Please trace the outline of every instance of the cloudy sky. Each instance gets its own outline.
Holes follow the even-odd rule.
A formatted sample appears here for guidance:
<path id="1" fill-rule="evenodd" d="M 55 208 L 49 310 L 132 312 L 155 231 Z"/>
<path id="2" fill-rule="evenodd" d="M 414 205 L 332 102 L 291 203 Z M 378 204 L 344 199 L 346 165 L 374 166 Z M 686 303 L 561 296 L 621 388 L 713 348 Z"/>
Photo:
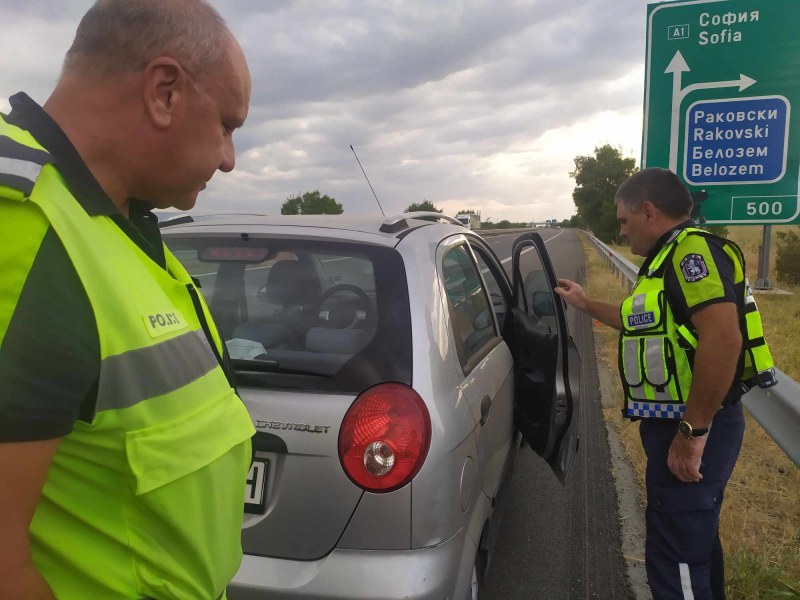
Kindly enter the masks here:
<path id="1" fill-rule="evenodd" d="M 198 202 L 198 210 L 277 213 L 288 195 L 317 189 L 343 203 L 345 214 L 380 214 L 377 205 L 349 146 L 353 145 L 387 214 L 402 212 L 410 203 L 429 200 L 450 215 L 467 208 L 480 210 L 484 219 L 521 221 L 567 218 L 574 213 L 571 172 L 574 156 L 591 154 L 596 146 L 609 143 L 640 160 L 646 17 L 646 0 L 497 0 L 493 1 L 419 0 L 211 0 L 242 44 L 254 79 L 250 115 L 243 129 L 236 133 L 237 169 L 231 174 L 218 173 Z M 5 25 L 0 41 L 0 112 L 8 111 L 7 97 L 22 89 L 43 104 L 53 86 L 76 27 L 92 0 L 0 0 L 0 21 Z"/>

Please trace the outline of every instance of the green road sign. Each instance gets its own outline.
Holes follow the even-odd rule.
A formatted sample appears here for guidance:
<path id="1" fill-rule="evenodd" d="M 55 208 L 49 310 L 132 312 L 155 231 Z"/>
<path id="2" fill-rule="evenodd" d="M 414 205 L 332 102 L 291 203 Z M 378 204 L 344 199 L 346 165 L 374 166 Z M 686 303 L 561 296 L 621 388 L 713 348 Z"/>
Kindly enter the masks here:
<path id="1" fill-rule="evenodd" d="M 660 166 L 675 171 L 701 201 L 700 213 L 708 223 L 741 224 L 800 223 L 799 181 L 800 161 L 800 129 L 792 118 L 792 106 L 800 107 L 800 48 L 797 31 L 800 20 L 800 3 L 796 0 L 771 0 L 765 3 L 748 0 L 694 0 L 649 4 L 648 13 L 642 167 Z"/>

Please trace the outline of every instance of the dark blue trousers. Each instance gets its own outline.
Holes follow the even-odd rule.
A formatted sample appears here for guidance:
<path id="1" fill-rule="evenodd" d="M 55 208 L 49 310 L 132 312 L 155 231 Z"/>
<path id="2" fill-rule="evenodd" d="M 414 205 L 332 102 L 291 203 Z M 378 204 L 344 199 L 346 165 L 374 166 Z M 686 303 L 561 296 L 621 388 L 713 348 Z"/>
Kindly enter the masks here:
<path id="1" fill-rule="evenodd" d="M 647 498 L 646 521 L 647 532 L 645 558 L 648 581 L 654 600 L 725 600 L 723 554 L 718 535 L 719 516 L 725 488 L 740 451 L 744 429 L 744 419 L 741 401 L 718 410 L 714 419 L 701 462 L 702 481 L 695 483 L 683 483 L 672 475 L 667 466 L 668 450 L 677 430 L 677 420 L 644 419 L 640 426 L 640 434 L 647 458 L 646 479 Z"/>

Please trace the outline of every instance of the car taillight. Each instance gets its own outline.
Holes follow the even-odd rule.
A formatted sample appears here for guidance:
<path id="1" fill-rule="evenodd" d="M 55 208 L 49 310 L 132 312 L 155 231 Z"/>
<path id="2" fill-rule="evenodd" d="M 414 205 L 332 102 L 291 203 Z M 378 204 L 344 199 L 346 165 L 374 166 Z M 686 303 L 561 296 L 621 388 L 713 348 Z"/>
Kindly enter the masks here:
<path id="1" fill-rule="evenodd" d="M 423 464 L 429 448 L 431 436 L 430 415 L 421 397 L 410 387 L 396 383 L 384 383 L 365 390 L 355 400 L 344 417 L 338 440 L 339 457 L 345 472 L 352 481 L 367 491 L 378 492 L 388 492 L 403 486 L 414 477 Z"/>

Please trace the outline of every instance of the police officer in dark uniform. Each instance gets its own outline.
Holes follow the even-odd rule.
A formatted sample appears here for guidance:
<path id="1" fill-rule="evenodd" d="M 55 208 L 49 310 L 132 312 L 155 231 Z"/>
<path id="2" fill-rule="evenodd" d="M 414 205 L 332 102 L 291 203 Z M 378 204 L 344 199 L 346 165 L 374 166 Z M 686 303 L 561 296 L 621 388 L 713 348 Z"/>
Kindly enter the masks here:
<path id="1" fill-rule="evenodd" d="M 570 304 L 620 331 L 620 373 L 625 394 L 624 417 L 641 421 L 640 434 L 647 458 L 646 563 L 649 584 L 655 599 L 724 599 L 723 553 L 717 532 L 724 491 L 740 451 L 744 429 L 741 395 L 751 385 L 769 386 L 774 382 L 771 357 L 763 337 L 759 316 L 744 273 L 744 260 L 738 247 L 731 242 L 695 228 L 690 216 L 693 203 L 689 192 L 674 173 L 660 168 L 647 168 L 635 174 L 620 186 L 615 199 L 621 234 L 628 238 L 633 253 L 646 258 L 630 296 L 619 306 L 593 301 L 576 282 L 561 279 L 555 291 Z"/>

